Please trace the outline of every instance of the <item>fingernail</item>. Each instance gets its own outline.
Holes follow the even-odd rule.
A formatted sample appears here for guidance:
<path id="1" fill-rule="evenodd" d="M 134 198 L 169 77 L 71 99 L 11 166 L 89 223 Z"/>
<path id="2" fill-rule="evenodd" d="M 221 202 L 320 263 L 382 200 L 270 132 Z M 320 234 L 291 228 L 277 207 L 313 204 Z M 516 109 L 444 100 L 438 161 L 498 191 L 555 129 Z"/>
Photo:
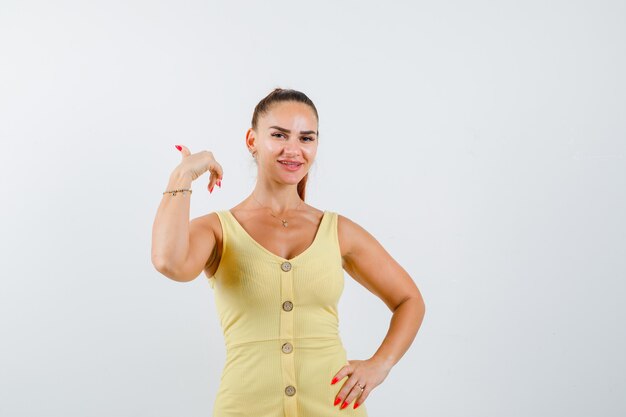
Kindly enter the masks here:
<path id="1" fill-rule="evenodd" d="M 358 401 L 357 403 L 356 401 L 353 408 L 356 409 L 359 405 Z"/>
<path id="2" fill-rule="evenodd" d="M 337 376 L 336 378 L 335 376 L 331 382 L 331 385 L 335 384 L 338 380 Z"/>
<path id="3" fill-rule="evenodd" d="M 217 182 L 216 182 L 219 187 L 221 188 L 221 180 L 217 180 Z"/>
<path id="4" fill-rule="evenodd" d="M 212 193 L 214 186 L 211 186 L 209 190 L 210 192 L 211 193 Z"/>
<path id="5" fill-rule="evenodd" d="M 348 403 L 344 401 L 344 402 L 340 408 L 341 409 L 345 408 L 348 404 Z"/>
<path id="6" fill-rule="evenodd" d="M 178 149 L 177 150 L 181 151 L 182 149 L 182 147 L 178 145 L 176 145 L 174 146 Z"/>
<path id="7" fill-rule="evenodd" d="M 340 401 L 341 403 L 341 399 L 340 398 L 336 398 L 334 403 L 335 407 Z"/>

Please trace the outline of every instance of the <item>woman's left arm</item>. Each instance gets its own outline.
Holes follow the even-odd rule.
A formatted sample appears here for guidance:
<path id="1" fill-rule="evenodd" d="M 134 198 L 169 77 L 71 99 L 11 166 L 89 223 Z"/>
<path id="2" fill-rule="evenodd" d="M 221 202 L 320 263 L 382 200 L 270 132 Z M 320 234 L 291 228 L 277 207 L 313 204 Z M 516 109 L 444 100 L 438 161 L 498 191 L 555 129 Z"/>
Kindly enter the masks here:
<path id="1" fill-rule="evenodd" d="M 344 401 L 345 406 L 358 396 L 358 404 L 362 403 L 373 388 L 382 382 L 392 368 L 410 347 L 422 323 L 425 312 L 425 304 L 420 292 L 413 280 L 403 267 L 392 257 L 372 235 L 359 225 L 342 215 L 338 215 L 338 232 L 342 250 L 343 267 L 349 275 L 383 301 L 393 313 L 388 331 L 380 346 L 370 359 L 363 361 L 352 360 L 336 374 L 337 381 L 350 374 L 350 376 L 337 396 Z M 357 382 L 366 387 L 362 394 L 360 389 L 355 386 Z"/>

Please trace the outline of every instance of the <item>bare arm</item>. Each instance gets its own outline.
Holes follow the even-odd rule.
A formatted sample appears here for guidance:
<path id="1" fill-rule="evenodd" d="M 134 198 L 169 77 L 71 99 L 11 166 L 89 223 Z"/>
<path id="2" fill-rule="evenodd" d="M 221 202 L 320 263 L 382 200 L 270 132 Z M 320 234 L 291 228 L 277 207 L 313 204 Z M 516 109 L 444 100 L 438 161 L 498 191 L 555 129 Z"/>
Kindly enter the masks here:
<path id="1" fill-rule="evenodd" d="M 391 369 L 400 359 L 411 345 L 421 325 L 425 312 L 425 304 L 419 290 L 410 276 L 381 245 L 373 236 L 360 226 L 349 219 L 340 215 L 339 228 L 340 236 L 346 244 L 346 250 L 343 260 L 344 270 L 358 282 L 383 301 L 393 313 L 390 323 L 390 327 L 381 345 L 372 357 L 382 363 L 387 369 Z"/>
<path id="2" fill-rule="evenodd" d="M 216 242 L 214 231 L 209 225 L 205 216 L 189 221 L 191 193 L 178 192 L 175 196 L 171 193 L 164 194 L 156 214 L 152 230 L 152 242 L 151 259 L 155 268 L 164 275 L 173 280 L 181 282 L 186 282 L 194 279 L 200 274 L 207 264 L 215 258 Z M 212 153 L 207 151 L 202 151 L 192 155 L 187 148 L 182 146 L 183 161 L 170 175 L 167 190 L 189 189 L 192 182 L 205 172 L 210 169 L 211 175 L 208 187 L 211 192 L 216 182 L 221 188 L 221 180 L 223 176 L 222 168 L 215 160 Z"/>
<path id="3" fill-rule="evenodd" d="M 152 226 L 152 239 L 151 260 L 156 269 L 167 277 L 177 281 L 184 281 L 177 272 L 187 259 L 190 238 L 189 229 L 190 204 L 191 194 L 179 192 L 174 195 L 170 193 L 164 193 Z M 190 189 L 192 181 L 191 176 L 176 169 L 170 176 L 166 190 L 185 189 Z"/>

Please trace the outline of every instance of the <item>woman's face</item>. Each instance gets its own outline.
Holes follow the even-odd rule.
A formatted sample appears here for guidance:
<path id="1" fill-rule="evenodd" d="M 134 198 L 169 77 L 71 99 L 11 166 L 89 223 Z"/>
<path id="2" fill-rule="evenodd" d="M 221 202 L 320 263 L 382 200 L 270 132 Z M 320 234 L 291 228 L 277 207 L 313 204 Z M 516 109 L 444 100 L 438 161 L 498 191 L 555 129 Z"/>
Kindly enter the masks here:
<path id="1" fill-rule="evenodd" d="M 248 130 L 246 140 L 249 148 L 257 153 L 256 159 L 260 169 L 261 174 L 285 183 L 296 184 L 305 176 L 314 160 L 316 155 L 318 143 L 317 128 L 317 121 L 314 111 L 306 104 L 298 102 L 280 102 L 272 105 L 269 111 L 259 119 L 256 131 L 252 129 Z M 285 164 L 291 162 L 296 164 Z"/>

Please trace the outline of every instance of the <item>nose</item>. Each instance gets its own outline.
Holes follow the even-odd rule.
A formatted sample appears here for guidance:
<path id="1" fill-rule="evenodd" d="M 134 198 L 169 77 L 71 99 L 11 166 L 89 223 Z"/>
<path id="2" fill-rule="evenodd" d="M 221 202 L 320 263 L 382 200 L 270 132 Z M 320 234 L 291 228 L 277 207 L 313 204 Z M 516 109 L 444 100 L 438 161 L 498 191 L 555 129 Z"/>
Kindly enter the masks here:
<path id="1" fill-rule="evenodd" d="M 286 141 L 283 148 L 283 152 L 287 155 L 298 155 L 299 151 L 299 146 L 297 142 L 295 141 L 290 140 Z"/>

